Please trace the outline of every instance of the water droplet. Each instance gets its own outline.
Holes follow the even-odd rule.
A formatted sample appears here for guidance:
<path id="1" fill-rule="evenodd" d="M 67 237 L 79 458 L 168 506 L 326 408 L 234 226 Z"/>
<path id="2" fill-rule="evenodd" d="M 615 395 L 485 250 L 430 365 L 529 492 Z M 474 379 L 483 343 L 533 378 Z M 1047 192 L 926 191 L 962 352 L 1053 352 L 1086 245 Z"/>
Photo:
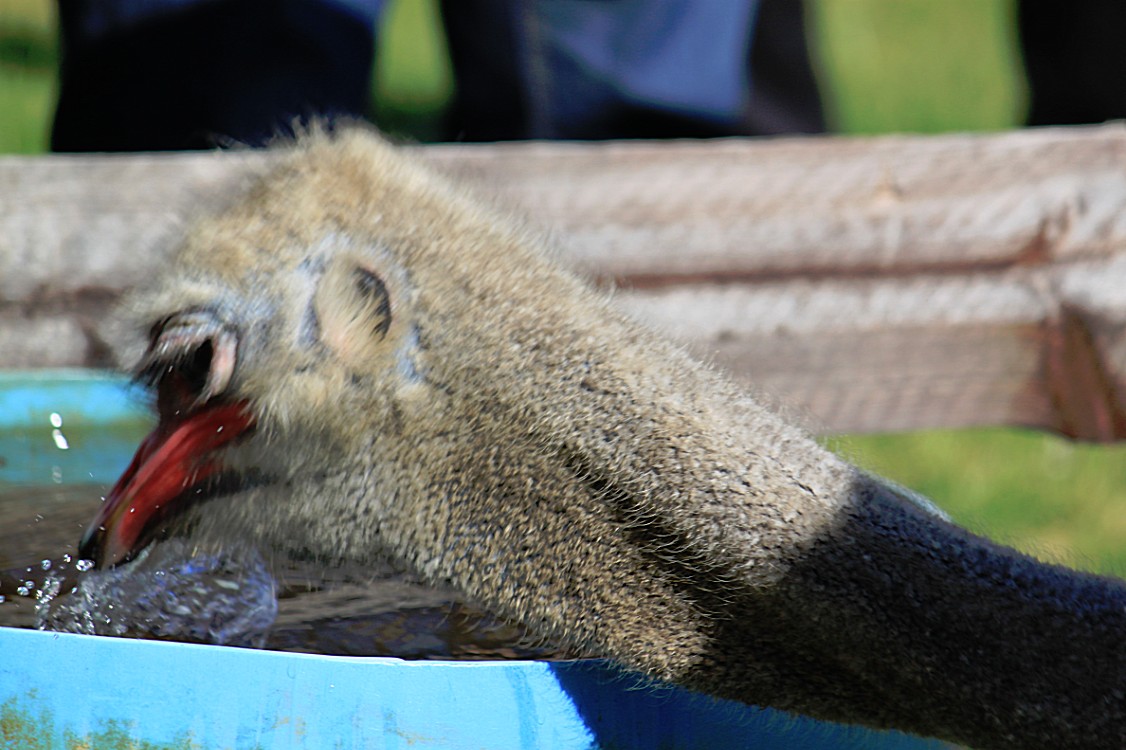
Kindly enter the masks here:
<path id="1" fill-rule="evenodd" d="M 56 446 L 60 450 L 69 450 L 69 444 L 66 438 L 60 430 L 56 428 L 52 432 L 52 437 Z"/>
<path id="2" fill-rule="evenodd" d="M 56 573 L 50 573 L 45 579 L 43 586 L 36 592 L 36 596 L 37 602 L 36 607 L 37 611 L 46 606 L 58 595 L 62 582 L 62 576 Z"/>
<path id="3" fill-rule="evenodd" d="M 76 569 L 80 572 L 84 572 L 88 571 L 93 568 L 95 564 L 93 560 L 86 559 L 78 560 L 75 565 Z"/>
<path id="4" fill-rule="evenodd" d="M 0 604 L 3 604 L 6 600 L 6 599 L 5 595 L 1 594 L 0 595 Z"/>
<path id="5" fill-rule="evenodd" d="M 63 555 L 63 562 L 69 564 L 72 560 L 72 556 L 68 553 L 67 553 Z"/>
<path id="6" fill-rule="evenodd" d="M 17 594 L 21 596 L 26 597 L 30 595 L 30 591 L 27 587 L 23 586 L 19 586 L 17 589 Z"/>
<path id="7" fill-rule="evenodd" d="M 56 412 L 52 412 L 49 417 L 51 425 L 55 428 L 60 428 L 63 423 L 62 416 Z"/>
<path id="8" fill-rule="evenodd" d="M 45 571 L 50 570 L 52 566 L 52 561 L 48 559 L 43 559 L 40 563 L 41 569 Z"/>

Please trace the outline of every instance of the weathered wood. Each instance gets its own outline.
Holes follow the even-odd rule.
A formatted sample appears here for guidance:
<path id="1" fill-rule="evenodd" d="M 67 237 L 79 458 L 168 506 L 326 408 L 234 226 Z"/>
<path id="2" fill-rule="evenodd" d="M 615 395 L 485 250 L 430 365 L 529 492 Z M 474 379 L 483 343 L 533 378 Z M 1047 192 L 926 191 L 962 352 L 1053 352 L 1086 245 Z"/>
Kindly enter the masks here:
<path id="1" fill-rule="evenodd" d="M 982 135 L 572 144 L 459 145 L 420 147 L 426 158 L 555 236 L 565 260 L 610 288 L 622 306 L 748 381 L 820 430 L 859 431 L 998 424 L 1035 425 L 1088 439 L 1126 438 L 1126 127 L 1110 126 Z M 262 153 L 0 158 L 0 368 L 111 363 L 116 340 L 106 316 L 118 294 L 153 271 L 187 219 L 220 205 L 274 158 Z"/>

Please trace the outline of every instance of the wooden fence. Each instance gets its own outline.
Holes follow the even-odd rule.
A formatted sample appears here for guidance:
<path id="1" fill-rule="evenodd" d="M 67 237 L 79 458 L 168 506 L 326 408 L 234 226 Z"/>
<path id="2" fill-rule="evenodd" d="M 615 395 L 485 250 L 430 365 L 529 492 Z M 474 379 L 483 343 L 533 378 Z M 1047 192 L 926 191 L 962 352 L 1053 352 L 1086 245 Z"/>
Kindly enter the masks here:
<path id="1" fill-rule="evenodd" d="M 449 145 L 417 147 L 426 159 L 553 234 L 566 261 L 601 284 L 615 286 L 619 305 L 783 403 L 817 429 L 837 432 L 1012 424 L 1037 426 L 1089 440 L 1126 438 L 1126 127 L 1109 125 L 982 135 L 566 144 Z M 187 219 L 213 210 L 274 158 L 267 152 L 0 158 L 0 369 L 113 365 L 116 335 L 110 311 L 121 292 L 152 274 Z"/>

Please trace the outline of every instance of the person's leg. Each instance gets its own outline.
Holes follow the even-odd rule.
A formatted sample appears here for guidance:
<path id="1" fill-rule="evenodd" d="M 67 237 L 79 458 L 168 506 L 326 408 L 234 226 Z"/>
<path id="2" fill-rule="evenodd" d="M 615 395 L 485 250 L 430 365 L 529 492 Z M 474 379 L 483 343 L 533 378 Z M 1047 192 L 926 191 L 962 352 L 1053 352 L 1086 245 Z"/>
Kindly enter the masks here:
<path id="1" fill-rule="evenodd" d="M 530 138 L 532 110 L 526 78 L 529 74 L 527 66 L 533 63 L 523 48 L 524 42 L 520 35 L 525 25 L 521 17 L 532 12 L 528 3 L 508 0 L 441 0 L 441 12 L 456 84 L 453 102 L 446 114 L 445 139 L 453 141 L 497 141 Z"/>
<path id="2" fill-rule="evenodd" d="M 794 0 L 748 0 L 726 3 L 701 3 L 688 0 L 617 0 L 608 3 L 585 0 L 513 0 L 503 3 L 480 0 L 444 0 L 443 8 L 458 87 L 449 136 L 456 139 L 562 138 L 567 139 L 697 137 L 823 130 L 820 102 L 806 47 L 801 3 Z"/>
<path id="3" fill-rule="evenodd" d="M 1126 36 L 1126 4 L 1118 0 L 1083 0 L 1079 2 L 1060 2 L 1056 0 L 1023 0 L 1018 7 L 1018 23 L 1029 89 L 1028 125 L 1055 125 L 1097 123 L 1126 117 L 1126 46 L 1123 41 Z"/>
<path id="4" fill-rule="evenodd" d="M 374 21 L 382 0 L 66 0 L 59 3 L 62 56 L 59 97 L 50 145 L 54 151 L 121 151 L 198 149 L 229 143 L 261 145 L 277 135 L 290 133 L 293 123 L 316 117 L 361 116 L 367 111 L 374 46 Z"/>
<path id="5" fill-rule="evenodd" d="M 752 97 L 747 113 L 747 134 L 768 135 L 790 133 L 817 133 L 826 131 L 826 126 L 822 100 L 811 60 L 805 21 L 805 3 L 800 0 L 759 0 L 759 7 L 750 57 L 750 70 Z"/>

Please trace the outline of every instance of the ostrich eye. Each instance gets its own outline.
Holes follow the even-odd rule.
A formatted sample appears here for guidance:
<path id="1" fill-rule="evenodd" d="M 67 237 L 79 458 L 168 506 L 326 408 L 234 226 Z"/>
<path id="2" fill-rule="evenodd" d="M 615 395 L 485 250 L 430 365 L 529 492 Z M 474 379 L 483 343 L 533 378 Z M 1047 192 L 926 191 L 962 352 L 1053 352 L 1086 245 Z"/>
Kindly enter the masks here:
<path id="1" fill-rule="evenodd" d="M 235 330 L 223 322 L 213 311 L 202 309 L 181 311 L 157 323 L 151 330 L 151 343 L 137 370 L 138 379 L 157 389 L 158 405 L 162 413 L 182 412 L 204 403 L 225 392 L 233 375 L 237 352 L 237 338 Z"/>
<path id="2" fill-rule="evenodd" d="M 355 268 L 353 274 L 355 287 L 369 312 L 369 318 L 372 328 L 372 333 L 381 338 L 385 337 L 390 327 L 392 321 L 390 298 L 387 287 L 379 276 L 364 268 Z"/>
<path id="3" fill-rule="evenodd" d="M 210 339 L 204 339 L 198 347 L 179 362 L 178 369 L 186 384 L 193 392 L 200 393 L 204 390 L 210 373 L 213 356 L 213 345 Z"/>

